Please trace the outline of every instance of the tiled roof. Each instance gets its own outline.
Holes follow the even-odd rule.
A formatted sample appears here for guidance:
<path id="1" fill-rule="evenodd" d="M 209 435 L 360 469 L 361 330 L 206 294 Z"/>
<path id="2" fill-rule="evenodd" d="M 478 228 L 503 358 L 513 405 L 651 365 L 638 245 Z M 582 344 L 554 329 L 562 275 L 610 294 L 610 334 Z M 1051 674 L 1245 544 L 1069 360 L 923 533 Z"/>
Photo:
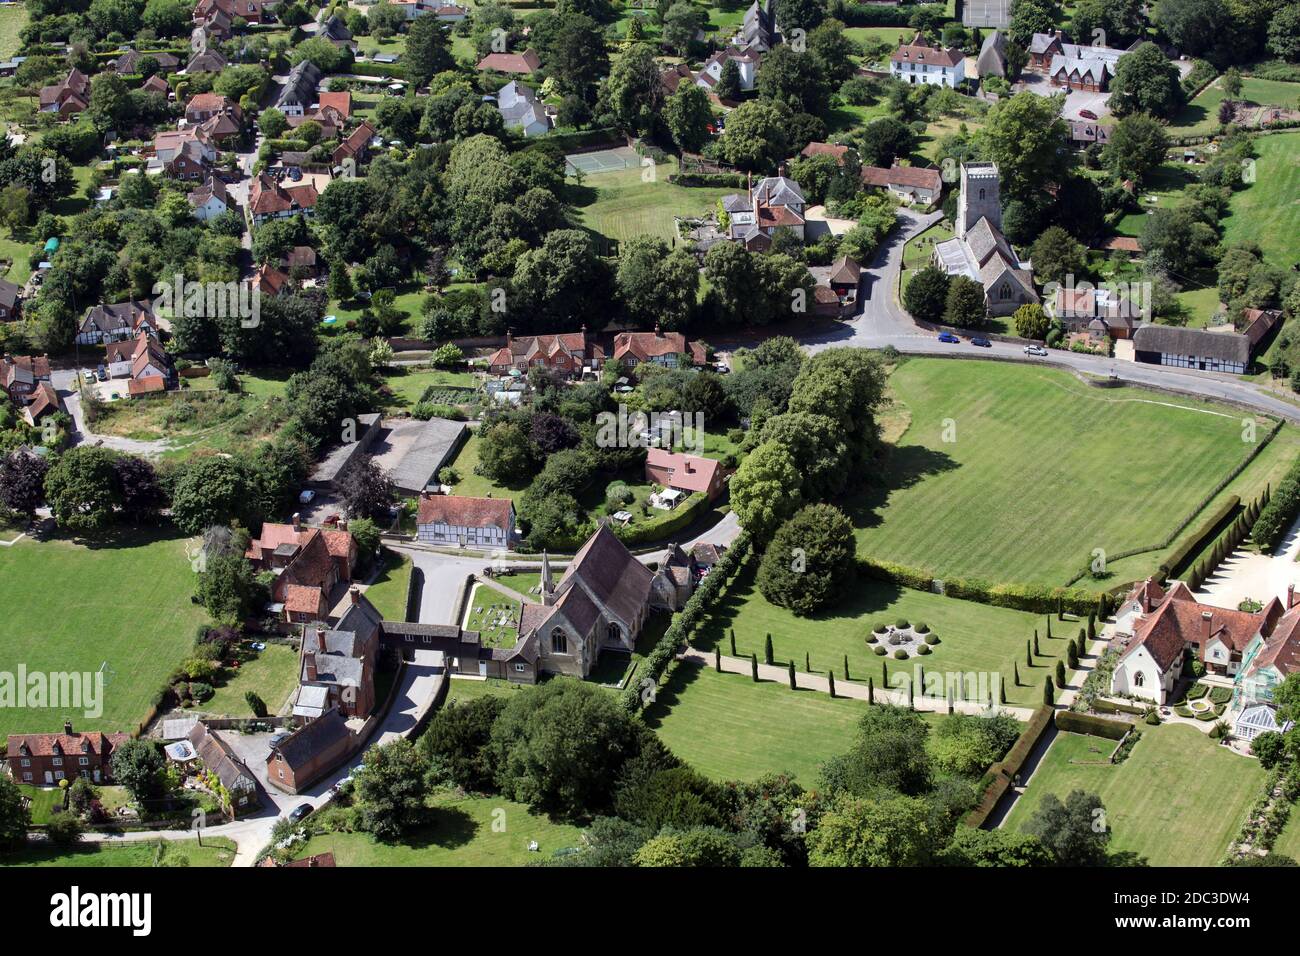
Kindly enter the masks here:
<path id="1" fill-rule="evenodd" d="M 305 767 L 311 760 L 322 754 L 330 752 L 339 742 L 348 738 L 350 734 L 344 719 L 337 709 L 332 709 L 284 739 L 272 749 L 271 754 L 279 754 L 289 766 L 298 769 Z"/>
<path id="2" fill-rule="evenodd" d="M 513 507 L 511 500 L 502 498 L 482 498 L 447 495 L 421 495 L 419 501 L 417 523 L 421 525 L 440 523 L 461 527 L 494 527 L 504 529 L 509 528 Z"/>
<path id="3" fill-rule="evenodd" d="M 534 50 L 529 49 L 522 53 L 492 53 L 480 60 L 476 66 L 476 70 L 507 73 L 530 74 L 541 67 L 540 59 Z"/>
<path id="4" fill-rule="evenodd" d="M 105 733 L 93 731 L 89 732 L 13 735 L 7 736 L 7 754 L 12 758 L 21 754 L 33 756 L 44 756 L 93 754 L 106 756 L 110 755 L 113 749 L 130 739 L 129 733 Z"/>
<path id="5" fill-rule="evenodd" d="M 717 460 L 669 451 L 665 449 L 652 447 L 647 450 L 646 467 L 647 476 L 651 479 L 670 487 L 695 492 L 707 492 L 713 487 L 720 465 Z"/>

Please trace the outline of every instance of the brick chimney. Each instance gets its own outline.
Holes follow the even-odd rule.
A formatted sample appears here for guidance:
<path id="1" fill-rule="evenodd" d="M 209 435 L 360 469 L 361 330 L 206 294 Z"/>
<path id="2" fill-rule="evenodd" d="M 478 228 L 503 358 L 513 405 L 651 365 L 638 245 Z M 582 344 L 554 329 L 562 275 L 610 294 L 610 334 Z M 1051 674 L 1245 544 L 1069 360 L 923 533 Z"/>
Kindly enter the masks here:
<path id="1" fill-rule="evenodd" d="M 347 518 L 342 518 L 338 521 L 336 526 L 338 530 L 342 531 L 346 531 L 348 526 Z"/>
<path id="2" fill-rule="evenodd" d="M 1202 611 L 1202 619 L 1204 623 L 1204 638 L 1202 643 L 1203 649 L 1207 646 L 1212 633 L 1213 623 L 1213 613 L 1209 611 Z"/>
<path id="3" fill-rule="evenodd" d="M 64 734 L 69 735 L 69 736 L 73 734 L 73 725 L 71 719 L 65 719 L 64 724 Z"/>
<path id="4" fill-rule="evenodd" d="M 349 594 L 350 604 L 354 605 L 358 604 L 361 594 L 360 589 L 354 585 L 349 588 Z"/>
<path id="5" fill-rule="evenodd" d="M 657 321 L 654 327 L 654 335 L 658 338 L 662 338 L 663 335 L 660 324 Z"/>
<path id="6" fill-rule="evenodd" d="M 296 532 L 301 530 L 301 514 L 296 512 L 291 517 L 292 526 Z"/>
<path id="7" fill-rule="evenodd" d="M 317 668 L 315 654 L 305 655 L 305 679 L 308 681 L 315 681 L 317 678 Z"/>
<path id="8" fill-rule="evenodd" d="M 1295 586 L 1293 583 L 1288 585 L 1286 606 L 1288 610 L 1295 606 L 1294 591 L 1295 593 Z"/>

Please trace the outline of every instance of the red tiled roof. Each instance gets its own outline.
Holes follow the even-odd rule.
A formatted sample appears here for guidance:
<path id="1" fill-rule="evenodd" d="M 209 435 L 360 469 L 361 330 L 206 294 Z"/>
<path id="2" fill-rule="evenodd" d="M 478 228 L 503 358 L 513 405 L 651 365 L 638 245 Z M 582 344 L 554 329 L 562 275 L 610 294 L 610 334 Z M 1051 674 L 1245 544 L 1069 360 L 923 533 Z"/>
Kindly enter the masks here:
<path id="1" fill-rule="evenodd" d="M 1199 655 L 1203 661 L 1208 647 L 1214 641 L 1221 641 L 1233 651 L 1242 652 L 1256 634 L 1269 628 L 1270 621 L 1281 609 L 1275 598 L 1263 611 L 1256 613 L 1225 609 L 1196 602 L 1185 585 L 1178 582 L 1155 611 L 1139 619 L 1134 628 L 1134 640 L 1123 656 L 1127 656 L 1140 646 L 1145 646 L 1162 670 L 1169 670 L 1188 644 L 1198 644 Z"/>
<path id="2" fill-rule="evenodd" d="M 693 358 L 703 351 L 702 343 L 691 343 L 689 354 L 685 336 L 680 332 L 624 332 L 617 335 L 614 342 L 614 358 L 618 360 L 629 354 L 641 361 L 658 356 L 674 354 L 684 355 L 691 354 Z M 696 345 L 701 346 L 697 353 Z"/>
<path id="3" fill-rule="evenodd" d="M 850 147 L 843 145 L 838 145 L 821 142 L 811 142 L 801 151 L 801 155 L 807 158 L 824 155 L 832 156 L 842 164 L 844 156 Z"/>
<path id="4" fill-rule="evenodd" d="M 321 91 L 318 96 L 318 101 L 320 109 L 332 108 L 337 110 L 345 120 L 351 116 L 351 93 L 346 91 Z"/>
<path id="5" fill-rule="evenodd" d="M 938 191 L 942 185 L 942 179 L 939 170 L 932 168 L 926 168 L 894 165 L 887 169 L 865 165 L 861 170 L 861 177 L 864 184 L 881 187 L 900 186 Z"/>
<path id="6" fill-rule="evenodd" d="M 480 60 L 476 66 L 476 70 L 509 73 L 530 74 L 540 68 L 541 64 L 538 56 L 531 48 L 521 54 L 515 53 L 492 53 Z"/>
<path id="7" fill-rule="evenodd" d="M 511 500 L 502 498 L 481 498 L 445 495 L 422 495 L 419 501 L 417 523 L 421 525 L 441 523 L 462 527 L 495 527 L 504 529 L 509 527 L 513 508 Z"/>
<path id="8" fill-rule="evenodd" d="M 326 612 L 325 603 L 326 599 L 322 590 L 318 587 L 312 587 L 295 584 L 288 584 L 285 589 L 283 601 L 286 611 L 293 613 L 300 613 L 322 615 Z"/>
<path id="9" fill-rule="evenodd" d="M 952 67 L 963 61 L 964 57 L 961 51 L 955 48 L 943 49 L 920 45 L 914 43 L 900 46 L 891 56 L 891 61 L 896 62 L 923 63 L 932 63 L 943 66 Z"/>
<path id="10" fill-rule="evenodd" d="M 146 375 L 136 379 L 132 379 L 128 385 L 128 393 L 133 396 L 143 394 L 161 392 L 166 390 L 166 382 L 161 376 L 151 375 Z"/>
<path id="11" fill-rule="evenodd" d="M 713 459 L 672 452 L 661 448 L 651 448 L 647 450 L 646 467 L 647 479 L 669 487 L 695 492 L 708 492 L 712 488 L 721 464 Z"/>
<path id="12" fill-rule="evenodd" d="M 130 739 L 129 734 L 118 732 L 111 733 L 91 732 L 75 732 L 71 734 L 64 733 L 11 735 L 7 736 L 7 753 L 11 759 L 19 754 L 25 745 L 30 756 L 52 756 L 57 754 L 56 745 L 63 754 L 76 755 L 85 753 L 107 755 L 115 748 Z"/>

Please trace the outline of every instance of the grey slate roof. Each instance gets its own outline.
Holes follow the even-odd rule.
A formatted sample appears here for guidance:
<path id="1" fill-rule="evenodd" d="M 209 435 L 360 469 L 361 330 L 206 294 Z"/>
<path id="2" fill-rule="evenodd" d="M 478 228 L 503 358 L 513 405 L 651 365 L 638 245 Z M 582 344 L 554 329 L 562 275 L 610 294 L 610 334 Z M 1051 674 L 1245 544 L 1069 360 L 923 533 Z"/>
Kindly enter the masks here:
<path id="1" fill-rule="evenodd" d="M 319 718 L 309 723 L 286 738 L 273 748 L 273 753 L 279 753 L 291 767 L 301 768 L 317 755 L 328 751 L 342 740 L 346 740 L 351 735 L 344 719 L 337 709 L 332 709 Z"/>

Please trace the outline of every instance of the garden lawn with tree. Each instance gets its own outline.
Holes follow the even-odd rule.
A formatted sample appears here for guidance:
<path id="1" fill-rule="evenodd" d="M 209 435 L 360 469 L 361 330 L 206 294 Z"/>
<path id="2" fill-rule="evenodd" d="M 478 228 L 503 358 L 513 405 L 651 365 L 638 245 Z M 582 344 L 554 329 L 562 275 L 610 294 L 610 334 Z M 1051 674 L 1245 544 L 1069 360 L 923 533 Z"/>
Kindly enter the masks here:
<path id="1" fill-rule="evenodd" d="M 298 852 L 299 858 L 332 851 L 338 866 L 521 866 L 547 858 L 556 851 L 581 845 L 581 830 L 574 826 L 553 822 L 522 805 L 500 797 L 445 797 L 434 798 L 434 824 L 392 843 L 380 842 L 368 833 L 335 833 L 313 836 Z M 538 852 L 528 850 L 531 840 L 539 844 Z M 493 824 L 499 819 L 504 821 L 504 828 Z"/>
<path id="2" fill-rule="evenodd" d="M 1106 809 L 1106 821 L 1111 830 L 1110 853 L 1130 851 L 1146 858 L 1151 866 L 1215 866 L 1220 862 L 1262 788 L 1265 774 L 1256 761 L 1231 752 L 1196 729 L 1185 725 L 1141 726 L 1143 734 L 1127 759 L 1113 766 L 1107 761 L 1117 742 L 1102 738 L 1066 733 L 1057 736 L 1003 825 L 1018 831 L 1036 809 L 1044 794 L 1053 793 L 1062 799 L 1074 788 L 1098 793 Z"/>
<path id="3" fill-rule="evenodd" d="M 1258 244 L 1271 265 L 1287 268 L 1297 262 L 1296 236 L 1300 236 L 1300 149 L 1300 131 L 1258 137 L 1254 142 L 1257 155 L 1254 161 L 1255 182 L 1247 188 L 1234 193 L 1229 208 L 1229 214 L 1224 220 L 1224 243 L 1249 242 Z"/>
<path id="4" fill-rule="evenodd" d="M 671 242 L 675 235 L 674 217 L 708 216 L 713 210 L 719 197 L 738 190 L 718 187 L 685 187 L 669 183 L 667 177 L 676 170 L 675 164 L 661 164 L 654 167 L 654 178 L 648 181 L 642 177 L 651 170 L 636 167 L 587 175 L 580 186 L 571 178 L 568 183 L 571 202 L 578 208 L 580 224 L 611 239 L 622 241 L 645 233 Z"/>
<path id="5" fill-rule="evenodd" d="M 845 506 L 858 528 L 859 553 L 875 559 L 924 568 L 939 576 L 972 577 L 989 581 L 1064 585 L 1092 562 L 1097 547 L 1110 554 L 1163 541 L 1246 456 L 1241 412 L 1208 403 L 1131 388 L 1108 390 L 1090 388 L 1068 373 L 1003 363 L 910 359 L 897 367 L 889 380 L 893 397 L 910 411 L 910 425 L 884 460 L 880 481 Z M 1261 422 L 1255 434 L 1262 439 L 1270 426 Z"/>

